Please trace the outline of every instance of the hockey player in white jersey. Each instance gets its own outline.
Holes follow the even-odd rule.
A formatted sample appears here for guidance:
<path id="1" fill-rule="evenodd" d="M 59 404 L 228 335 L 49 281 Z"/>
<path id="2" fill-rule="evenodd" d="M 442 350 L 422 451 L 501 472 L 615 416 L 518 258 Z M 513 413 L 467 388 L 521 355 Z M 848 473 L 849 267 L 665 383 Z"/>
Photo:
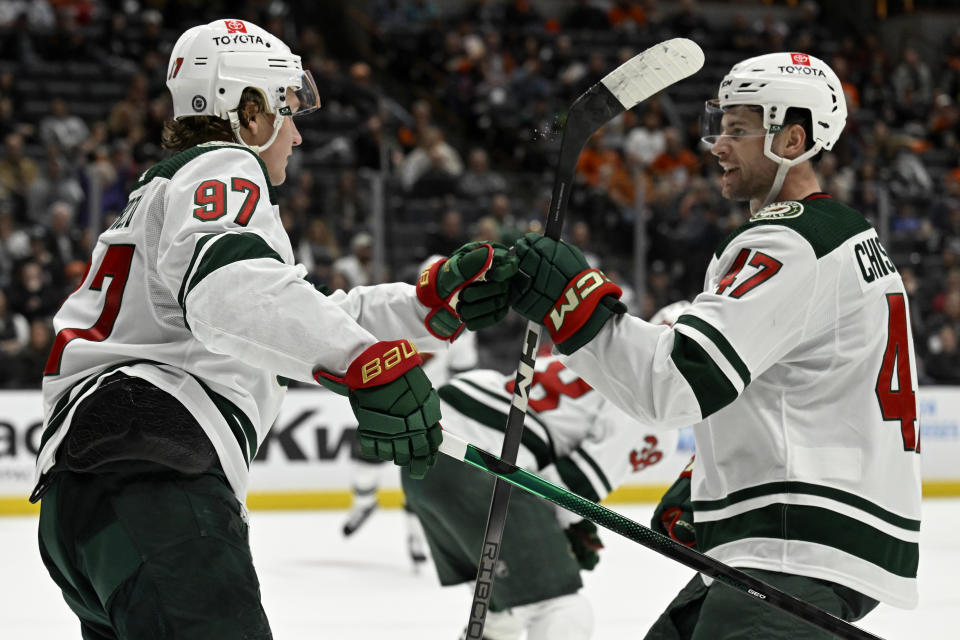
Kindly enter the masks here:
<path id="1" fill-rule="evenodd" d="M 514 310 L 548 328 L 561 352 L 571 354 L 567 365 L 607 398 L 644 423 L 670 428 L 695 423 L 696 458 L 691 486 L 696 546 L 702 551 L 847 620 L 858 620 L 881 602 L 908 608 L 916 606 L 921 487 L 915 356 L 904 284 L 871 225 L 862 215 L 821 192 L 811 159 L 836 144 L 847 118 L 844 95 L 838 78 L 825 62 L 804 53 L 774 53 L 736 64 L 720 83 L 718 99 L 707 102 L 703 135 L 722 169 L 721 186 L 725 198 L 749 202 L 751 217 L 718 246 L 707 268 L 703 291 L 672 328 L 652 325 L 622 312 L 617 286 L 589 267 L 577 248 L 530 233 L 516 244 L 521 270 L 515 278 Z M 696 575 L 649 632 L 648 638 L 823 638 L 825 633 L 730 589 L 708 585 Z"/>
<path id="2" fill-rule="evenodd" d="M 420 477 L 435 460 L 441 436 L 439 400 L 421 368 L 417 349 L 442 350 L 465 326 L 454 310 L 457 297 L 484 296 L 491 321 L 506 312 L 504 275 L 512 268 L 504 246 L 466 245 L 414 284 L 394 283 L 337 292 L 319 290 L 307 283 L 282 225 L 274 188 L 285 180 L 287 159 L 302 140 L 293 119 L 319 108 L 318 91 L 309 72 L 282 41 L 248 21 L 225 19 L 188 29 L 173 46 L 167 76 L 176 118 L 165 127 L 164 145 L 177 153 L 146 171 L 133 187 L 127 207 L 97 241 L 86 277 L 55 317 L 56 338 L 44 371 L 43 394 L 45 420 L 32 501 L 42 500 L 39 537 L 43 561 L 80 622 L 83 638 L 271 638 L 248 545 L 244 504 L 250 463 L 278 413 L 287 379 L 321 383 L 349 397 L 358 421 L 358 436 L 363 454 L 398 463 Z M 485 276 L 486 281 L 460 296 L 464 285 Z M 489 321 L 470 318 L 476 329 Z"/>
<path id="3" fill-rule="evenodd" d="M 580 640 L 592 637 L 593 617 L 591 605 L 581 593 L 580 569 L 594 569 L 602 546 L 595 525 L 530 494 L 513 492 L 496 574 L 496 583 L 483 635 L 491 640 Z M 651 433 L 600 395 L 564 365 L 562 356 L 538 358 L 529 395 L 529 408 L 516 464 L 597 502 L 636 473 L 661 463 L 676 451 L 676 432 Z M 444 586 L 474 582 L 477 570 L 477 551 L 481 546 L 494 481 L 477 469 L 443 457 L 424 480 L 401 477 L 407 504 L 421 520 L 440 581 Z M 444 429 L 488 451 L 500 450 L 516 377 L 493 370 L 481 369 L 455 375 L 438 390 L 443 406 Z"/>

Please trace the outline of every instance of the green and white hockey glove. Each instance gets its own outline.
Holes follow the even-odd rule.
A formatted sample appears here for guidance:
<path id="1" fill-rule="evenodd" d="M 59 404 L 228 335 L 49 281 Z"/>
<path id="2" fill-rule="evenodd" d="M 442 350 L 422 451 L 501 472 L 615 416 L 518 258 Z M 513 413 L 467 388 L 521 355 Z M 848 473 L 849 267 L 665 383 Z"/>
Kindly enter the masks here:
<path id="1" fill-rule="evenodd" d="M 408 467 L 411 477 L 422 478 L 429 467 L 435 463 L 442 438 L 442 430 L 439 422 L 441 415 L 439 397 L 421 367 L 422 359 L 413 344 L 406 340 L 378 342 L 361 353 L 350 365 L 344 377 L 335 376 L 318 369 L 313 372 L 317 382 L 339 394 L 347 396 L 358 422 L 358 436 L 361 456 L 368 459 L 392 460 L 397 465 Z"/>
<path id="2" fill-rule="evenodd" d="M 431 309 L 425 320 L 426 326 L 433 336 L 453 342 L 464 327 L 475 331 L 494 324 L 503 318 L 509 310 L 508 296 L 511 278 L 516 272 L 517 259 L 509 255 L 507 247 L 499 243 L 472 242 L 461 247 L 445 260 L 438 260 L 422 272 L 417 284 L 417 296 L 421 303 Z"/>
<path id="3" fill-rule="evenodd" d="M 691 501 L 691 478 L 694 462 L 694 456 L 677 479 L 666 492 L 655 510 L 651 520 L 651 528 L 658 533 L 669 537 L 689 547 L 695 547 L 696 540 L 694 526 L 693 511 Z"/>
<path id="4" fill-rule="evenodd" d="M 582 569 L 593 570 L 599 561 L 599 552 L 604 546 L 598 534 L 597 526 L 591 521 L 584 519 L 570 525 L 565 531 L 567 537 L 570 543 L 571 549 Z"/>
<path id="5" fill-rule="evenodd" d="M 519 314 L 546 327 L 559 352 L 569 355 L 591 340 L 600 330 L 612 315 L 625 313 L 626 307 L 619 299 L 623 291 L 599 270 L 589 266 L 580 250 L 575 246 L 534 233 L 528 233 L 516 243 L 516 255 L 519 260 L 519 269 L 511 284 L 511 305 Z"/>

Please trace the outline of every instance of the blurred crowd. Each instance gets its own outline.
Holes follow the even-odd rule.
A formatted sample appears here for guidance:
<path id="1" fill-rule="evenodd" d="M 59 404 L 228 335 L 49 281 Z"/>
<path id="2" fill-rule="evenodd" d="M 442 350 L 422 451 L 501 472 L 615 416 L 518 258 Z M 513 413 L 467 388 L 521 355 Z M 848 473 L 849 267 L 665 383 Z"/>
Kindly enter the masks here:
<path id="1" fill-rule="evenodd" d="M 563 235 L 626 289 L 630 312 L 647 318 L 663 305 L 698 294 L 712 249 L 748 214 L 744 206 L 719 197 L 716 162 L 699 139 L 698 113 L 732 63 L 753 55 L 781 50 L 806 51 L 828 61 L 842 80 L 850 112 L 845 135 L 816 166 L 825 190 L 870 217 L 900 269 L 909 293 L 921 384 L 960 384 L 960 27 L 938 40 L 884 46 L 868 25 L 829 24 L 817 2 L 739 3 L 719 14 L 709 3 L 599 0 L 538 3 L 527 0 L 381 0 L 307 3 L 261 0 L 236 3 L 183 1 L 17 0 L 0 2 L 0 388 L 38 388 L 53 335 L 51 318 L 66 295 L 80 285 L 95 237 L 125 208 L 127 192 L 140 173 L 165 155 L 159 146 L 161 126 L 173 113 L 164 81 L 169 50 L 184 28 L 230 14 L 257 23 L 285 40 L 315 74 L 324 107 L 298 122 L 305 143 L 292 159 L 279 206 L 298 258 L 316 281 L 342 289 L 387 280 L 414 280 L 419 263 L 431 255 L 448 253 L 470 238 L 511 242 L 527 230 L 538 230 L 547 210 L 563 119 L 570 102 L 621 62 L 664 38 L 683 36 L 698 41 L 708 56 L 703 71 L 612 121 L 588 142 L 580 158 Z M 481 336 L 481 364 L 507 371 L 516 365 L 522 322 L 516 330 Z"/>

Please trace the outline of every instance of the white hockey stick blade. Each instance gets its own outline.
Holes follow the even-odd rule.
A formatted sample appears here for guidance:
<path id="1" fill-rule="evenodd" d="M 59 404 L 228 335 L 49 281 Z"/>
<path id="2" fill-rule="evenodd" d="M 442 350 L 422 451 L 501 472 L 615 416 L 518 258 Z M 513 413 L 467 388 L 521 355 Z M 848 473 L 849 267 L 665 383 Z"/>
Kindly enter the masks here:
<path id="1" fill-rule="evenodd" d="M 621 102 L 625 109 L 630 109 L 669 86 L 695 73 L 703 66 L 705 59 L 702 49 L 694 41 L 684 38 L 674 38 L 655 45 L 630 59 L 605 76 L 600 82 Z"/>

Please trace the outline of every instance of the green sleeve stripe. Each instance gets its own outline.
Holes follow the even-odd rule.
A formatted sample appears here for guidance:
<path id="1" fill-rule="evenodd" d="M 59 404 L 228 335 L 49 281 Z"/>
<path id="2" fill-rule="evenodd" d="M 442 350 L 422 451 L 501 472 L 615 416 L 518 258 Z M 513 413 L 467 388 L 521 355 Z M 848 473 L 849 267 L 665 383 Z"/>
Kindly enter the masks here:
<path id="1" fill-rule="evenodd" d="M 694 328 L 711 340 L 717 348 L 738 373 L 745 386 L 749 385 L 751 378 L 750 371 L 732 346 L 720 331 L 707 322 L 696 316 L 690 315 L 681 315 L 676 322 Z"/>
<path id="2" fill-rule="evenodd" d="M 525 419 L 537 424 L 541 429 L 546 439 L 546 445 L 549 450 L 550 461 L 556 459 L 556 449 L 553 441 L 551 432 L 534 411 L 528 408 L 525 414 Z M 508 412 L 513 400 L 512 395 L 503 395 L 489 389 L 487 389 L 469 380 L 461 379 L 460 382 L 469 386 L 482 394 L 490 397 L 504 404 Z M 535 432 L 530 435 L 541 441 L 543 440 Z"/>
<path id="3" fill-rule="evenodd" d="M 838 489 L 816 484 L 794 481 L 782 481 L 762 484 L 733 492 L 723 499 L 693 502 L 694 509 L 699 512 L 723 509 L 746 500 L 764 496 L 783 494 L 801 494 L 812 495 L 830 499 L 854 507 L 890 524 L 907 530 L 920 531 L 920 521 L 900 516 L 885 509 L 861 496 Z"/>
<path id="4" fill-rule="evenodd" d="M 778 503 L 756 509 L 722 520 L 702 522 L 695 518 L 697 547 L 702 553 L 727 543 L 748 538 L 769 538 L 805 542 L 833 547 L 878 566 L 895 575 L 907 578 L 916 578 L 919 558 L 919 544 L 899 539 L 854 518 L 821 507 Z"/>
<path id="5" fill-rule="evenodd" d="M 580 447 L 575 450 L 590 466 L 601 482 L 606 490 L 608 494 L 612 492 L 613 488 L 606 475 L 594 458 Z"/>
<path id="6" fill-rule="evenodd" d="M 479 401 L 451 384 L 447 384 L 440 387 L 438 391 L 439 397 L 462 414 L 479 422 L 485 426 L 504 433 L 507 419 L 507 414 Z M 535 433 L 528 429 L 524 429 L 521 439 L 521 444 L 533 453 L 539 470 L 553 462 L 553 454 L 552 447 Z"/>
<path id="7" fill-rule="evenodd" d="M 191 275 L 194 271 L 194 267 L 202 252 L 204 246 L 217 235 L 215 234 L 208 234 L 201 237 L 195 244 L 194 251 L 189 264 L 185 272 L 181 282 L 181 286 L 178 293 L 178 303 L 182 310 L 184 306 L 184 301 L 186 293 L 186 288 Z"/>
<path id="8" fill-rule="evenodd" d="M 216 240 L 199 260 L 191 276 L 188 272 L 186 288 L 181 287 L 180 305 L 186 315 L 185 301 L 188 295 L 203 279 L 218 269 L 240 261 L 268 258 L 283 262 L 279 254 L 260 236 L 254 233 L 228 233 L 219 235 Z M 195 257 L 202 247 L 198 246 L 194 253 Z"/>
<path id="9" fill-rule="evenodd" d="M 706 418 L 735 400 L 739 393 L 723 372 L 700 345 L 692 339 L 679 332 L 674 332 L 675 340 L 671 357 L 678 369 L 692 389 L 698 401 L 702 418 Z"/>
<path id="10" fill-rule="evenodd" d="M 222 415 L 234 436 L 241 451 L 248 470 L 251 460 L 255 457 L 257 450 L 257 431 L 248 416 L 229 400 L 211 389 L 200 378 L 195 378 Z"/>
<path id="11" fill-rule="evenodd" d="M 556 467 L 558 472 L 565 485 L 573 492 L 583 497 L 595 502 L 599 501 L 600 497 L 587 477 L 574 461 L 565 455 L 556 460 Z"/>

